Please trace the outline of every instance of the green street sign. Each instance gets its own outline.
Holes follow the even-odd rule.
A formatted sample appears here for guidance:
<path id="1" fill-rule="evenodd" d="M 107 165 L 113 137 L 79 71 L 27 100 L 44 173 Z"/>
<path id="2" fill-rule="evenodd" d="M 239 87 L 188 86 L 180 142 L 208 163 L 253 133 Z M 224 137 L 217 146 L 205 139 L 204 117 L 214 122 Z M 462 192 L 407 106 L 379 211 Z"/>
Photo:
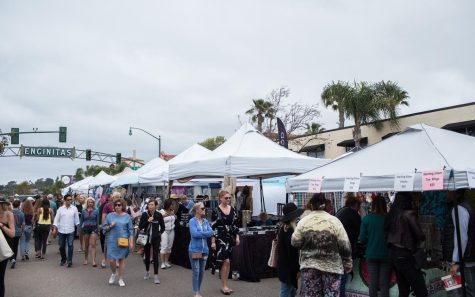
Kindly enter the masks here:
<path id="1" fill-rule="evenodd" d="M 27 157 L 46 157 L 65 158 L 69 158 L 74 159 L 75 157 L 75 148 L 69 148 L 47 147 L 39 147 L 21 146 L 20 153 L 20 157 L 26 156 Z"/>

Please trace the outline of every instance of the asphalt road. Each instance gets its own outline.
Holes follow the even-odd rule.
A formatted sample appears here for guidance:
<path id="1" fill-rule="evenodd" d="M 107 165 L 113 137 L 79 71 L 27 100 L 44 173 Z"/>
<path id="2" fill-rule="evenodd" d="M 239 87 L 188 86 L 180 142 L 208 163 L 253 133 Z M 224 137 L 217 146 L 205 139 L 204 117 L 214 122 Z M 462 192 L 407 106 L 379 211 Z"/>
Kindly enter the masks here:
<path id="1" fill-rule="evenodd" d="M 127 258 L 125 278 L 126 287 L 122 288 L 117 285 L 109 285 L 110 269 L 93 268 L 90 263 L 87 267 L 82 265 L 84 255 L 78 252 L 74 253 L 72 268 L 60 267 L 59 262 L 60 258 L 57 243 L 48 246 L 46 262 L 33 259 L 24 262 L 18 261 L 15 269 L 7 268 L 5 280 L 7 297 L 56 297 L 109 296 L 113 297 L 130 296 L 136 297 L 147 296 L 165 296 L 182 297 L 193 296 L 191 281 L 191 270 L 176 266 L 166 270 L 160 269 L 159 275 L 162 284 L 154 285 L 152 276 L 149 280 L 143 280 L 144 266 L 139 255 L 134 253 Z M 257 283 L 230 280 L 229 285 L 235 292 L 230 296 L 239 297 L 257 296 L 262 297 L 279 296 L 279 282 L 277 278 L 264 279 Z M 206 270 L 201 293 L 203 297 L 225 296 L 220 293 L 220 282 L 217 275 L 211 275 L 210 270 Z M 79 246 L 76 239 L 75 250 Z M 153 272 L 153 265 L 150 271 Z"/>

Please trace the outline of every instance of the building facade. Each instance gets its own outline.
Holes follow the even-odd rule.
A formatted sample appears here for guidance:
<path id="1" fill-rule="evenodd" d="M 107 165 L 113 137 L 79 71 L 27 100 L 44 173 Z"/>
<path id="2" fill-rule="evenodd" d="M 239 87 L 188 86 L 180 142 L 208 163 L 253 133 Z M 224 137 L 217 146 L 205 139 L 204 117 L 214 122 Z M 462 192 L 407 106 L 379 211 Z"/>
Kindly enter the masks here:
<path id="1" fill-rule="evenodd" d="M 442 128 L 469 135 L 475 136 L 475 102 L 442 108 L 400 116 L 399 121 L 399 127 L 391 127 L 389 121 L 383 121 L 383 127 L 378 130 L 370 125 L 365 125 L 361 127 L 361 147 L 363 147 L 374 144 L 403 130 L 412 125 L 422 123 L 438 128 Z M 355 145 L 352 133 L 354 125 L 338 129 L 328 130 L 321 133 L 296 137 L 289 141 L 289 149 L 309 156 L 330 159 L 335 159 L 353 149 Z"/>

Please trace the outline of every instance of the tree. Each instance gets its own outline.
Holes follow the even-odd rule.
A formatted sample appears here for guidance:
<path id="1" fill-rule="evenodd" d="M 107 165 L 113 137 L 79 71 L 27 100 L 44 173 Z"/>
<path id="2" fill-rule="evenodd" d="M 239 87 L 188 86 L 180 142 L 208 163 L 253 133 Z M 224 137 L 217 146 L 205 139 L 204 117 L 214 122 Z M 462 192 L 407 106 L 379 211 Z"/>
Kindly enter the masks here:
<path id="1" fill-rule="evenodd" d="M 29 194 L 30 186 L 28 182 L 26 181 L 24 181 L 19 184 L 17 184 L 15 191 L 16 194 L 24 195 Z"/>
<path id="2" fill-rule="evenodd" d="M 251 120 L 254 124 L 255 123 L 257 122 L 257 130 L 261 132 L 263 131 L 263 124 L 266 117 L 271 118 L 275 117 L 275 111 L 273 108 L 272 102 L 264 100 L 265 99 L 253 99 L 253 105 L 250 109 L 246 111 L 246 114 L 251 116 Z"/>
<path id="3" fill-rule="evenodd" d="M 75 181 L 79 181 L 83 179 L 84 179 L 84 173 L 85 173 L 83 169 L 84 168 L 77 168 L 75 173 L 74 178 Z"/>
<path id="4" fill-rule="evenodd" d="M 317 105 L 307 105 L 297 102 L 291 105 L 283 111 L 282 117 L 282 121 L 285 126 L 287 134 L 292 134 L 297 131 L 299 131 L 306 128 L 306 123 L 311 122 L 320 116 L 320 112 Z"/>
<path id="5" fill-rule="evenodd" d="M 339 117 L 339 128 L 343 128 L 345 123 L 345 113 L 344 106 L 343 102 L 351 95 L 352 89 L 350 85 L 346 82 L 338 81 L 337 83 L 333 82 L 325 86 L 321 95 L 321 99 L 323 103 L 326 108 L 331 107 L 334 111 L 338 111 Z"/>
<path id="6" fill-rule="evenodd" d="M 364 82 L 354 82 L 354 86 L 351 87 L 351 92 L 346 96 L 341 104 L 345 112 L 345 116 L 354 120 L 353 138 L 355 142 L 355 147 L 360 148 L 361 132 L 361 126 L 365 124 L 369 124 L 377 129 L 382 128 L 382 120 L 388 119 L 391 126 L 397 127 L 399 123 L 398 116 L 398 107 L 401 105 L 408 105 L 408 93 L 395 83 L 390 81 L 386 82 L 382 81 L 377 83 L 370 83 Z"/>
<path id="7" fill-rule="evenodd" d="M 5 147 L 9 145 L 7 137 L 3 136 L 0 136 L 0 154 L 1 156 L 4 152 L 5 151 Z M 0 134 L 2 134 L 2 130 L 0 128 Z"/>
<path id="8" fill-rule="evenodd" d="M 201 145 L 204 147 L 210 149 L 208 150 L 213 150 L 217 148 L 219 146 L 226 141 L 226 138 L 222 136 L 218 136 L 214 138 L 209 138 L 199 143 Z"/>
<path id="9" fill-rule="evenodd" d="M 325 131 L 325 127 L 324 129 L 321 124 L 313 122 L 312 123 L 308 124 L 310 123 L 305 124 L 307 130 L 305 134 L 309 135 L 313 134 L 317 134 L 322 132 Z"/>

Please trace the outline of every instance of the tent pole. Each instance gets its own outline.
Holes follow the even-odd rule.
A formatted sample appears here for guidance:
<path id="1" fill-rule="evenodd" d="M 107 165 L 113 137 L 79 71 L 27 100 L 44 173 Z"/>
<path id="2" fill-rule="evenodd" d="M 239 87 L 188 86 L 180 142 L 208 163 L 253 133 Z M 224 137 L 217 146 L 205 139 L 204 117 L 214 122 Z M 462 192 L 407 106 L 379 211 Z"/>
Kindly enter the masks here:
<path id="1" fill-rule="evenodd" d="M 263 190 L 262 177 L 260 177 L 259 180 L 260 187 L 261 209 L 261 213 L 266 211 L 265 203 Z"/>

